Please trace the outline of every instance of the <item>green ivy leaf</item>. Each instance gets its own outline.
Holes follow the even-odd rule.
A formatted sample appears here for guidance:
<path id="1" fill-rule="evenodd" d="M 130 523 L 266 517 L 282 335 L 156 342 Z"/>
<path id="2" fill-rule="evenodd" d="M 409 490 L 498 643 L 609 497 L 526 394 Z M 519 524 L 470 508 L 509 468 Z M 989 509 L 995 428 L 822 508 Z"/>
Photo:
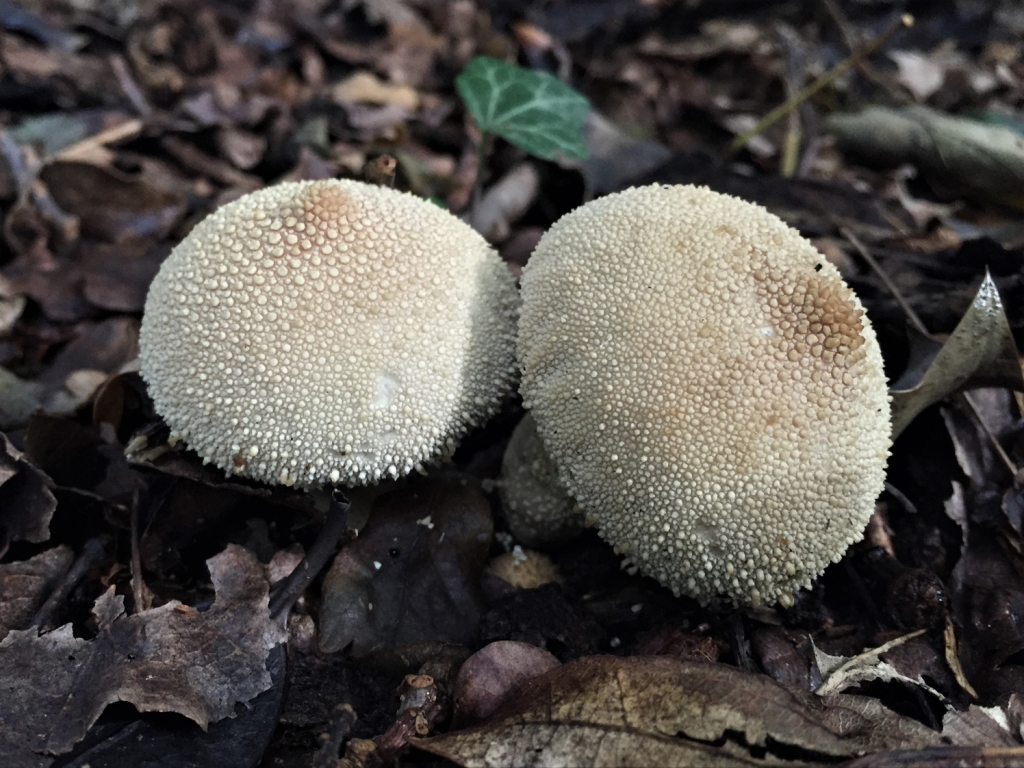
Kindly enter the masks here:
<path id="1" fill-rule="evenodd" d="M 549 160 L 561 155 L 568 158 L 583 159 L 589 154 L 581 133 L 590 105 L 585 97 L 550 74 L 534 72 L 494 58 L 481 56 L 473 59 L 456 79 L 456 87 L 467 108 L 483 131 L 496 134 L 532 155 Z"/>

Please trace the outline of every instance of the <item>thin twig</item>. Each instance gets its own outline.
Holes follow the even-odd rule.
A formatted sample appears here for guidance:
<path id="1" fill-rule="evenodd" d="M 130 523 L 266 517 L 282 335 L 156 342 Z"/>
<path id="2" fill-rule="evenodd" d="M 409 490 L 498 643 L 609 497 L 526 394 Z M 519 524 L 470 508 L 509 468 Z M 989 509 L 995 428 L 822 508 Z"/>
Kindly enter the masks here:
<path id="1" fill-rule="evenodd" d="M 84 545 L 82 551 L 65 575 L 59 587 L 52 593 L 36 614 L 30 626 L 36 628 L 41 632 L 50 629 L 50 623 L 55 613 L 71 591 L 92 567 L 99 563 L 106 555 L 105 547 L 108 541 L 106 537 L 95 537 L 88 540 Z"/>
<path id="2" fill-rule="evenodd" d="M 858 62 L 872 55 L 884 45 L 894 33 L 913 24 L 913 17 L 909 14 L 903 14 L 899 19 L 877 38 L 865 44 L 785 102 L 769 112 L 751 129 L 738 136 L 731 142 L 730 151 L 735 152 L 740 150 L 755 136 L 761 133 L 801 104 L 829 85 Z"/>
<path id="3" fill-rule="evenodd" d="M 477 148 L 475 174 L 471 196 L 471 218 L 476 216 L 482 197 L 486 163 L 492 142 L 492 133 L 485 131 L 481 131 L 481 136 Z"/>
<path id="4" fill-rule="evenodd" d="M 108 60 L 122 91 L 132 104 L 136 111 L 142 116 L 149 116 L 152 112 L 152 108 L 141 91 L 131 73 L 127 63 L 122 55 L 114 53 L 110 56 Z"/>
<path id="5" fill-rule="evenodd" d="M 67 147 L 56 153 L 55 158 L 62 160 L 72 160 L 90 157 L 97 149 L 105 149 L 108 145 L 128 140 L 134 138 L 140 134 L 144 127 L 144 122 L 138 118 L 134 118 L 110 127 Z"/>
<path id="6" fill-rule="evenodd" d="M 996 436 L 989 427 L 969 392 L 966 391 L 961 393 L 971 410 L 975 418 L 989 439 L 996 452 L 1013 477 L 1017 477 L 1018 472 L 1018 468 L 1000 444 Z"/>
<path id="7" fill-rule="evenodd" d="M 881 268 L 870 252 L 848 227 L 840 226 L 838 228 L 843 237 L 849 241 L 881 279 L 914 327 L 927 338 L 933 338 L 931 334 L 915 312 L 906 301 L 896 286 L 889 277 Z"/>
<path id="8" fill-rule="evenodd" d="M 131 583 L 134 606 L 134 613 L 139 613 L 150 607 L 146 600 L 146 589 L 142 572 L 139 528 L 138 521 L 139 515 L 138 492 L 136 491 L 133 496 L 130 514 L 131 562 Z"/>
<path id="9" fill-rule="evenodd" d="M 837 688 L 835 681 L 840 680 L 842 673 L 851 668 L 862 665 L 870 659 L 877 658 L 891 650 L 906 643 L 911 640 L 924 634 L 928 630 L 920 629 L 887 642 L 882 645 L 849 658 L 830 672 L 822 684 L 815 692 L 821 696 L 835 692 L 833 689 Z"/>
<path id="10" fill-rule="evenodd" d="M 843 11 L 834 0 L 822 0 L 823 3 L 833 22 L 839 30 L 849 51 L 854 52 L 860 43 L 852 30 L 850 24 Z M 865 59 L 861 59 L 855 63 L 857 69 L 862 75 L 887 92 L 897 101 L 906 102 L 907 98 L 905 93 L 893 87 L 891 83 L 884 77 Z"/>
<path id="11" fill-rule="evenodd" d="M 912 514 L 918 514 L 918 509 L 901 490 L 887 481 L 886 480 L 884 487 L 887 492 L 899 501 L 906 511 Z"/>
<path id="12" fill-rule="evenodd" d="M 350 502 L 339 488 L 332 492 L 331 502 L 323 525 L 314 542 L 298 566 L 276 586 L 270 600 L 270 613 L 272 618 L 279 618 L 285 614 L 310 584 L 334 553 L 336 545 L 346 531 Z"/>
<path id="13" fill-rule="evenodd" d="M 799 91 L 799 83 L 804 70 L 804 57 L 801 43 L 795 31 L 789 25 L 780 23 L 776 28 L 787 52 L 787 71 L 784 79 L 785 95 L 787 99 L 791 98 Z M 799 109 L 794 109 L 788 113 L 786 134 L 783 142 L 779 173 L 784 178 L 792 178 L 796 172 L 803 133 Z"/>

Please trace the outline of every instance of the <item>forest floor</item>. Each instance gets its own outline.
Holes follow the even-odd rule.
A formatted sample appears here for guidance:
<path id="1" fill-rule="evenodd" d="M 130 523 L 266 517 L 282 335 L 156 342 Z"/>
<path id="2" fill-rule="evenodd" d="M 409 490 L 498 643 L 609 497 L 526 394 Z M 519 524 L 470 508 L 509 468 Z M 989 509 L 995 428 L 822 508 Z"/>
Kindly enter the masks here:
<path id="1" fill-rule="evenodd" d="M 1020 766 L 1024 756 L 1024 429 L 1018 352 L 1024 338 L 1024 12 L 1018 2 L 600 0 L 584 3 L 523 0 L 141 0 L 0 0 L 0 525 L 0 764 L 7 766 L 366 766 L 395 765 Z M 836 266 L 867 308 L 894 390 L 911 391 L 962 318 L 987 323 L 969 345 L 951 343 L 939 399 L 904 396 L 923 407 L 897 438 L 868 534 L 788 607 L 702 606 L 629 569 L 594 530 L 536 548 L 549 561 L 545 577 L 521 587 L 500 576 L 495 560 L 525 557 L 505 518 L 499 492 L 503 451 L 523 411 L 518 399 L 463 441 L 451 463 L 381 489 L 368 524 L 325 496 L 226 477 L 180 445 L 170 451 L 138 371 L 138 333 L 149 283 L 172 248 L 216 207 L 274 182 L 339 177 L 382 179 L 440 204 L 476 225 L 518 276 L 544 230 L 586 200 L 642 183 L 699 184 L 758 203 L 800 231 Z M 541 160 L 499 137 L 486 154 L 454 80 L 476 55 L 554 74 L 589 99 L 586 159 Z M 286 579 L 326 526 L 340 536 L 337 578 L 308 585 Z M 337 538 L 311 562 L 329 564 Z"/>

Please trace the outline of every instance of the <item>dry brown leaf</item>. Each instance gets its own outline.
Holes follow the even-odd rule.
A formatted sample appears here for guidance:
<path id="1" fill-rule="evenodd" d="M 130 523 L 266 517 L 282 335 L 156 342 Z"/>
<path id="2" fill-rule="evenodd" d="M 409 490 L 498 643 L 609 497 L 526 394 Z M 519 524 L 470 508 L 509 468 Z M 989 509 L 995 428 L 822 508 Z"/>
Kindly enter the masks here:
<path id="1" fill-rule="evenodd" d="M 832 656 L 815 647 L 814 654 L 823 679 L 821 686 L 816 689 L 816 693 L 821 696 L 838 693 L 864 682 L 877 680 L 884 681 L 897 681 L 917 686 L 932 694 L 945 703 L 947 698 L 925 682 L 922 677 L 913 678 L 903 674 L 889 662 L 881 658 L 884 654 L 923 634 L 927 631 L 923 629 L 902 636 L 852 657 Z"/>
<path id="2" fill-rule="evenodd" d="M 75 637 L 70 624 L 39 637 L 35 629 L 11 632 L 0 644 L 0 688 L 6 692 L 0 711 L 0 764 L 7 766 L 47 765 L 49 756 L 65 753 L 81 739 L 110 702 L 127 701 L 143 711 L 171 711 L 181 713 L 206 728 L 209 723 L 233 715 L 236 702 L 247 702 L 272 685 L 266 662 L 270 650 L 288 637 L 283 628 L 269 618 L 268 586 L 263 565 L 245 549 L 233 545 L 207 562 L 217 595 L 212 607 L 202 612 L 173 601 L 158 608 L 125 617 L 122 598 L 109 591 L 100 597 L 93 610 L 101 631 L 93 641 Z"/>
<path id="3" fill-rule="evenodd" d="M 62 545 L 47 550 L 27 560 L 0 565 L 0 641 L 13 629 L 21 629 L 29 625 L 38 610 L 49 595 L 57 586 L 74 559 L 74 553 L 69 547 Z"/>
<path id="4" fill-rule="evenodd" d="M 452 723 L 455 728 L 477 723 L 487 718 L 502 704 L 507 701 L 527 683 L 539 675 L 560 666 L 558 659 L 545 649 L 520 641 L 498 641 L 489 644 L 469 657 L 460 668 L 454 684 L 453 703 L 454 711 Z"/>
<path id="5" fill-rule="evenodd" d="M 1024 208 L 1024 145 L 1019 134 L 1008 128 L 950 116 L 919 106 L 912 106 L 900 110 L 873 107 L 856 114 L 836 114 L 827 119 L 826 127 L 835 137 L 843 150 L 874 163 L 892 165 L 914 163 L 933 186 L 948 194 L 962 194 L 1020 210 Z"/>
<path id="6" fill-rule="evenodd" d="M 132 236 L 165 236 L 184 214 L 187 202 L 181 196 L 156 184 L 151 177 L 130 175 L 111 167 L 101 166 L 83 162 L 58 160 L 47 164 L 40 170 L 39 177 L 47 186 L 53 199 L 62 210 L 79 218 L 83 233 L 110 242 L 120 242 Z"/>
<path id="7" fill-rule="evenodd" d="M 435 476 L 413 482 L 405 489 L 381 495 L 374 502 L 372 515 L 357 539 L 342 549 L 324 578 L 318 641 L 322 652 L 336 652 L 350 645 L 352 656 L 364 656 L 372 652 L 430 641 L 469 643 L 475 635 L 482 611 L 478 583 L 494 531 L 488 503 L 479 490 L 456 477 Z"/>
<path id="8" fill-rule="evenodd" d="M 0 433 L 0 558 L 11 543 L 18 541 L 40 543 L 50 539 L 49 525 L 57 504 L 56 499 L 51 491 L 52 481 L 20 452 L 14 446 L 5 434 Z"/>
<path id="9" fill-rule="evenodd" d="M 1024 391 L 1019 355 L 998 290 L 990 275 L 986 273 L 973 302 L 949 338 L 943 345 L 917 382 L 908 382 L 906 373 L 894 386 L 892 392 L 892 433 L 894 438 L 900 434 L 916 415 L 929 406 L 955 392 L 985 386 L 1007 387 L 1019 391 Z"/>
<path id="10" fill-rule="evenodd" d="M 380 105 L 395 105 L 410 111 L 417 109 L 420 99 L 418 92 L 410 86 L 385 83 L 370 72 L 361 71 L 353 74 L 333 87 L 332 94 L 334 101 L 344 104 L 356 102 Z"/>
<path id="11" fill-rule="evenodd" d="M 1005 711 L 999 707 L 981 707 L 972 704 L 965 712 L 952 711 L 947 712 L 943 719 L 942 733 L 952 744 L 960 746 L 1002 747 L 1011 747 L 1018 746 L 1018 741 L 1011 730 L 1010 722 Z"/>
<path id="12" fill-rule="evenodd" d="M 893 748 L 920 748 L 941 743 L 939 735 L 919 723 L 892 713 L 875 700 L 857 696 L 835 695 L 822 698 L 786 690 L 766 676 L 750 674 L 723 664 L 684 662 L 671 658 L 589 656 L 545 674 L 529 683 L 519 696 L 482 726 L 416 742 L 417 747 L 470 768 L 507 765 L 540 766 L 565 764 L 599 766 L 807 766 L 815 763 L 784 759 L 796 749 L 809 759 L 835 760 Z"/>
<path id="13" fill-rule="evenodd" d="M 541 186 L 540 175 L 533 163 L 525 162 L 515 166 L 488 188 L 477 205 L 473 209 L 470 222 L 473 227 L 492 243 L 502 242 L 510 236 L 512 226 L 522 217 L 538 197 Z"/>

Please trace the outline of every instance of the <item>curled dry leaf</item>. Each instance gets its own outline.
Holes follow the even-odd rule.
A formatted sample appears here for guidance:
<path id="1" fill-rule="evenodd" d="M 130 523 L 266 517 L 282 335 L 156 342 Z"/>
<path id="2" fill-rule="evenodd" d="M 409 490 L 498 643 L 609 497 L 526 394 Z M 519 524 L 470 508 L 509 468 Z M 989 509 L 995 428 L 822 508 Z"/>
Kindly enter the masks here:
<path id="1" fill-rule="evenodd" d="M 1005 711 L 999 707 L 981 707 L 972 704 L 965 712 L 949 711 L 944 715 L 942 733 L 952 744 L 960 746 L 1002 747 L 1016 747 L 1019 743 L 1010 730 L 1010 722 Z"/>
<path id="2" fill-rule="evenodd" d="M 0 641 L 12 630 L 26 628 L 48 596 L 57 586 L 74 559 L 74 554 L 69 547 L 62 545 L 45 551 L 27 560 L 0 565 Z"/>
<path id="3" fill-rule="evenodd" d="M 60 321 L 73 321 L 96 314 L 95 309 L 122 312 L 138 312 L 142 310 L 149 285 L 167 252 L 167 247 L 155 244 L 150 238 L 133 238 L 117 244 L 102 243 L 94 240 L 80 240 L 59 258 L 33 252 L 23 254 L 4 267 L 5 287 L 39 302 L 49 319 Z"/>
<path id="4" fill-rule="evenodd" d="M 49 524 L 56 507 L 56 500 L 51 490 L 52 482 L 50 478 L 25 458 L 23 454 L 15 448 L 6 435 L 0 433 L 0 533 L 0 557 L 10 544 L 17 541 L 40 543 L 49 539 Z"/>
<path id="5" fill-rule="evenodd" d="M 150 178 L 136 177 L 108 167 L 75 161 L 54 161 L 41 168 L 39 177 L 47 186 L 53 199 L 62 210 L 80 219 L 82 233 L 109 242 L 119 242 L 131 236 L 166 236 L 185 212 L 186 202 L 181 195 L 157 186 Z"/>
<path id="6" fill-rule="evenodd" d="M 285 647 L 277 646 L 269 655 L 267 665 L 274 683 L 272 687 L 244 706 L 238 704 L 234 717 L 213 723 L 204 731 L 197 726 L 185 725 L 175 720 L 155 718 L 138 718 L 83 753 L 77 755 L 70 765 L 74 768 L 117 768 L 124 766 L 171 768 L 194 768 L 198 766 L 216 766 L 220 768 L 250 768 L 259 763 L 273 734 L 278 720 L 285 689 Z"/>
<path id="7" fill-rule="evenodd" d="M 475 635 L 482 610 L 478 590 L 479 577 L 494 533 L 489 506 L 480 491 L 456 478 L 434 478 L 415 483 L 410 489 L 385 494 L 376 500 L 370 519 L 358 538 L 340 552 L 324 580 L 319 643 L 323 652 L 334 652 L 351 645 L 352 654 L 360 657 L 373 651 L 426 641 L 469 642 Z"/>
<path id="8" fill-rule="evenodd" d="M 1009 128 L 950 116 L 919 106 L 912 106 L 901 110 L 873 107 L 856 114 L 833 115 L 826 121 L 826 128 L 836 137 L 841 149 L 879 164 L 900 165 L 909 161 L 917 166 L 933 185 L 948 193 L 963 193 L 980 200 L 993 202 L 1020 210 L 1024 208 L 1024 196 L 1021 182 L 1024 177 L 1024 147 L 1019 134 Z"/>
<path id="9" fill-rule="evenodd" d="M 532 163 L 524 162 L 515 166 L 492 185 L 488 189 L 472 212 L 471 223 L 473 227 L 491 242 L 501 242 L 507 239 L 511 232 L 511 228 L 526 212 L 538 197 L 541 186 L 540 174 Z"/>
<path id="10" fill-rule="evenodd" d="M 917 686 L 932 694 L 945 703 L 946 697 L 925 682 L 921 675 L 913 678 L 901 673 L 895 666 L 881 658 L 884 654 L 923 634 L 927 630 L 917 630 L 853 657 L 832 656 L 815 647 L 814 652 L 817 665 L 823 678 L 822 683 L 815 692 L 822 696 L 838 693 L 861 683 L 875 680 L 886 681 L 897 681 Z"/>
<path id="11" fill-rule="evenodd" d="M 949 577 L 952 614 L 957 636 L 958 656 L 965 674 L 983 699 L 988 699 L 988 670 L 1009 667 L 1008 659 L 1024 651 L 1024 634 L 1020 631 L 1024 623 L 1024 577 L 1014 562 L 1011 548 L 1002 546 L 990 532 L 972 530 L 968 545 Z"/>
<path id="12" fill-rule="evenodd" d="M 961 390 L 985 386 L 1005 387 L 1024 392 L 1024 384 L 1019 355 L 998 290 L 990 275 L 986 273 L 972 304 L 949 338 L 938 351 L 918 381 L 908 380 L 913 373 L 906 374 L 894 384 L 891 392 L 892 434 L 894 438 L 900 434 L 918 413 L 947 396 Z"/>
<path id="13" fill-rule="evenodd" d="M 50 756 L 66 753 L 82 738 L 107 705 L 118 701 L 132 702 L 140 711 L 170 711 L 182 714 L 203 726 L 234 714 L 236 702 L 247 702 L 272 685 L 266 662 L 272 648 L 286 639 L 286 632 L 269 618 L 268 587 L 263 566 L 248 551 L 233 545 L 207 562 L 216 593 L 214 605 L 202 612 L 174 601 L 129 617 L 123 614 L 123 598 L 107 591 L 93 607 L 101 631 L 92 641 L 75 637 L 70 624 L 40 637 L 35 629 L 11 632 L 0 644 L 0 689 L 8 692 L 0 705 L 0 764 L 7 766 L 46 766 Z"/>
<path id="14" fill-rule="evenodd" d="M 417 747 L 469 768 L 500 765 L 681 766 L 809 766 L 817 763 L 785 759 L 797 750 L 808 758 L 829 761 L 894 748 L 920 748 L 941 743 L 939 735 L 917 722 L 892 713 L 875 700 L 857 696 L 837 695 L 822 698 L 787 690 L 765 676 L 747 673 L 728 665 L 681 661 L 665 657 L 619 658 L 592 655 L 537 677 L 486 723 L 478 727 L 416 742 Z"/>

